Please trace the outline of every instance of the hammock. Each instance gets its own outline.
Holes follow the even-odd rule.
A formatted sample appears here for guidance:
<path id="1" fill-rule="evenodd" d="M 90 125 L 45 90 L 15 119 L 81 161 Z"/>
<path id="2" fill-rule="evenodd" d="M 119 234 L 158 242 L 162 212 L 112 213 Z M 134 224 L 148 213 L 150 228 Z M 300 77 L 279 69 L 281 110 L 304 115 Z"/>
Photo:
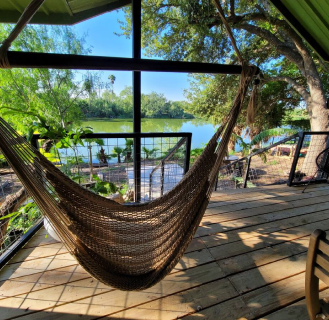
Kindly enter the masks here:
<path id="1" fill-rule="evenodd" d="M 69 251 L 87 272 L 103 283 L 124 290 L 142 290 L 152 286 L 165 277 L 179 261 L 190 243 L 206 210 L 230 137 L 238 116 L 248 87 L 256 71 L 255 67 L 244 66 L 240 81 L 240 86 L 232 108 L 221 126 L 208 143 L 204 151 L 190 170 L 174 188 L 162 197 L 145 204 L 122 205 L 93 193 L 83 188 L 66 176 L 33 147 L 0 117 L 0 149 L 30 195 L 43 213 L 48 219 Z"/>

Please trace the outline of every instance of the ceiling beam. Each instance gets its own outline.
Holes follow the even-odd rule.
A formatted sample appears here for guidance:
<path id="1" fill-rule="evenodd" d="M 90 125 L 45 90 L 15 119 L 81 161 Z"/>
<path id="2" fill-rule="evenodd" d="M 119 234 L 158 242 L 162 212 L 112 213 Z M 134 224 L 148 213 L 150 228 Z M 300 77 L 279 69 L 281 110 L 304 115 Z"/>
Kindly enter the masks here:
<path id="1" fill-rule="evenodd" d="M 329 53 L 325 51 L 325 50 L 318 42 L 304 27 L 289 10 L 282 2 L 281 0 L 270 0 L 272 3 L 282 15 L 285 19 L 299 34 L 317 53 L 323 60 L 329 62 Z"/>
<path id="2" fill-rule="evenodd" d="M 25 10 L 22 8 L 18 5 L 17 4 L 14 0 L 8 0 L 11 5 L 19 12 L 21 13 Z"/>
<path id="3" fill-rule="evenodd" d="M 62 0 L 62 1 L 64 4 L 70 16 L 72 17 L 73 15 L 72 11 L 68 3 L 67 4 L 67 0 Z"/>
<path id="4" fill-rule="evenodd" d="M 123 7 L 131 4 L 131 0 L 118 0 L 102 6 L 72 14 L 69 10 L 67 13 L 50 13 L 48 16 L 45 12 L 39 11 L 34 15 L 30 22 L 32 24 L 57 25 L 73 25 L 78 23 L 89 19 L 99 15 L 119 9 Z M 13 11 L 8 11 L 0 10 L 0 23 L 17 23 L 17 22 L 21 15 L 21 12 Z"/>
<path id="5" fill-rule="evenodd" d="M 216 64 L 207 63 L 189 62 L 170 61 L 145 59 L 107 57 L 58 54 L 23 52 L 8 51 L 8 57 L 9 63 L 12 68 L 44 68 L 63 69 L 86 70 L 102 70 L 125 71 L 167 72 L 190 73 L 223 74 L 241 74 L 242 68 L 238 65 Z M 257 73 L 260 71 L 257 67 Z"/>

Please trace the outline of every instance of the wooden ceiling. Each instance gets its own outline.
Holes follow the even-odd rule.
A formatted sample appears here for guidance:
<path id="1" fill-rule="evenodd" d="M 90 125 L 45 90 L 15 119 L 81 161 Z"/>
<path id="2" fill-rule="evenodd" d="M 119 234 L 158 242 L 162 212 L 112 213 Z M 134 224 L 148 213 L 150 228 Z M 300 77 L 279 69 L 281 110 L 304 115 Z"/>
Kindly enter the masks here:
<path id="1" fill-rule="evenodd" d="M 31 23 L 38 24 L 72 25 L 88 19 L 98 15 L 118 9 L 127 5 L 131 4 L 131 0 L 46 0 L 31 21 Z M 27 5 L 29 4 L 30 0 L 0 0 L 0 23 L 16 23 Z"/>
<path id="2" fill-rule="evenodd" d="M 290 24 L 309 44 L 324 60 L 329 62 L 329 0 L 270 0 L 273 4 Z"/>

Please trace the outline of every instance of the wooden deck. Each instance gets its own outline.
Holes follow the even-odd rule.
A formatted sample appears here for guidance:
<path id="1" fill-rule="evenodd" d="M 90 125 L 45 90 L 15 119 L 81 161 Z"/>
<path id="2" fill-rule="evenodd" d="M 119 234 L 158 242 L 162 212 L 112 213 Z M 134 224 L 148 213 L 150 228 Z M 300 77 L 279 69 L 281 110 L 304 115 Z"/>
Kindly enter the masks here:
<path id="1" fill-rule="evenodd" d="M 329 231 L 329 187 L 326 183 L 308 187 L 305 194 L 301 194 L 301 188 L 290 188 L 282 186 L 236 190 L 224 193 L 214 192 L 211 202 L 195 237 L 184 257 L 169 276 L 152 288 L 141 292 L 122 292 L 106 286 L 91 278 L 67 252 L 63 245 L 45 236 L 45 232 L 42 228 L 34 237 L 0 272 L 0 319 L 94 319 L 104 317 L 114 319 L 168 319 L 185 318 L 224 320 L 229 319 L 265 319 L 269 320 L 308 319 L 304 298 L 304 276 L 306 255 L 309 235 L 314 229 L 319 228 Z M 323 284 L 323 294 L 329 293 Z"/>

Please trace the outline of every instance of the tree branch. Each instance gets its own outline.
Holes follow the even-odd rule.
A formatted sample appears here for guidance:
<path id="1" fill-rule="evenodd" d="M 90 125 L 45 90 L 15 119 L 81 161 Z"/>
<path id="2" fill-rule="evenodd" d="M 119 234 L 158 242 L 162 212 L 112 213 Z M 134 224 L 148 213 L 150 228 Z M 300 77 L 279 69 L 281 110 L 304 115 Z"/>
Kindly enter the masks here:
<path id="1" fill-rule="evenodd" d="M 279 77 L 275 77 L 264 79 L 261 81 L 264 82 L 264 83 L 274 81 L 284 81 L 288 83 L 294 90 L 300 94 L 305 102 L 308 102 L 306 101 L 312 97 L 310 95 L 305 88 L 297 83 L 293 78 L 286 76 L 277 76 Z"/>
<path id="2" fill-rule="evenodd" d="M 262 38 L 266 40 L 272 45 L 275 47 L 278 52 L 279 53 L 285 56 L 292 62 L 296 64 L 302 72 L 304 71 L 304 67 L 303 60 L 300 54 L 293 50 L 291 50 L 291 47 L 286 45 L 285 43 L 280 41 L 276 36 L 269 31 L 257 26 L 252 25 L 247 23 L 241 23 L 237 25 L 233 25 L 232 27 L 245 30 Z"/>

